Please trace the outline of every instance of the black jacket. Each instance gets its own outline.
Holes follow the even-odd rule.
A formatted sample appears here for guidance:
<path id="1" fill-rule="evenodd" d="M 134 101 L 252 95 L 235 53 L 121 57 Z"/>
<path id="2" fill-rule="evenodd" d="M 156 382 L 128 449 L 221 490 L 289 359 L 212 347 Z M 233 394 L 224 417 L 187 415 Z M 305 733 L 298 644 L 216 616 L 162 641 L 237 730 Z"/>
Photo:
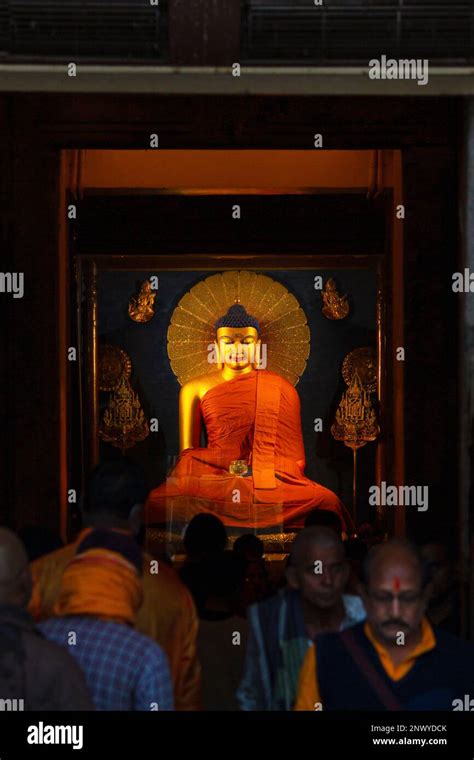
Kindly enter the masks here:
<path id="1" fill-rule="evenodd" d="M 10 605 L 0 605 L 0 710 L 42 710 L 46 711 L 93 710 L 93 705 L 91 701 L 83 674 L 73 657 L 63 648 L 45 639 L 35 627 L 33 620 L 26 610 Z"/>

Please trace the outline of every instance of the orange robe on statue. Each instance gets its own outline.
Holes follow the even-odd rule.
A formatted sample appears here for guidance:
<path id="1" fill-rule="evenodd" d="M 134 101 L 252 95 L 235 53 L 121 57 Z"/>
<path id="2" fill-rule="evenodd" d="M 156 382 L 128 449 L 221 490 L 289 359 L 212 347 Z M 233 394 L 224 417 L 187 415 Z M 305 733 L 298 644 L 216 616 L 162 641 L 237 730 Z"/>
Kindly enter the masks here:
<path id="1" fill-rule="evenodd" d="M 277 374 L 263 369 L 220 383 L 207 391 L 200 402 L 208 440 L 208 447 L 188 449 L 182 452 L 173 471 L 165 482 L 151 492 L 146 505 L 146 523 L 187 523 L 196 513 L 209 511 L 215 514 L 228 526 L 247 528 L 297 528 L 302 526 L 306 514 L 317 507 L 337 511 L 345 527 L 344 507 L 335 493 L 304 476 L 305 456 L 301 429 L 299 396 L 292 384 Z M 229 473 L 230 462 L 238 459 L 247 461 L 250 471 L 242 478 Z"/>

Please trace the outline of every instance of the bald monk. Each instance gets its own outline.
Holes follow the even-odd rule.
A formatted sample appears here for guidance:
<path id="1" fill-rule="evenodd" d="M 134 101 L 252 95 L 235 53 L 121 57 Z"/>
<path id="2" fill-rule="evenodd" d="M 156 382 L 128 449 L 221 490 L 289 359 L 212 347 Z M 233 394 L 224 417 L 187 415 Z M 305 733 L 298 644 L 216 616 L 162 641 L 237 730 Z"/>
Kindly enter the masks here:
<path id="1" fill-rule="evenodd" d="M 180 436 L 180 457 L 174 470 L 166 482 L 151 492 L 146 507 L 146 521 L 150 524 L 164 524 L 170 516 L 174 522 L 187 523 L 197 512 L 214 511 L 227 526 L 261 528 L 302 527 L 306 514 L 317 507 L 336 511 L 346 523 L 347 515 L 339 498 L 330 490 L 304 476 L 305 456 L 301 426 L 299 397 L 292 384 L 277 374 L 262 368 L 262 348 L 257 319 L 248 313 L 240 303 L 236 303 L 215 323 L 216 335 L 214 351 L 218 369 L 188 382 L 181 388 L 179 402 Z M 234 460 L 244 460 L 243 478 L 231 471 Z M 204 427 L 207 435 L 207 446 L 202 448 L 201 439 Z"/>
<path id="2" fill-rule="evenodd" d="M 246 614 L 249 624 L 249 633 L 243 678 L 237 694 L 242 710 L 291 710 L 295 700 L 299 672 L 307 652 L 317 634 L 323 631 L 342 630 L 361 621 L 366 615 L 359 597 L 344 593 L 349 571 L 341 538 L 333 528 L 322 526 L 314 526 L 303 529 L 292 544 L 286 569 L 287 587 L 274 596 L 250 607 Z"/>
<path id="3" fill-rule="evenodd" d="M 25 548 L 16 535 L 5 528 L 0 528 L 0 696 L 3 710 L 89 710 L 93 708 L 83 674 L 70 654 L 61 647 L 48 641 L 36 630 L 33 620 L 26 610 L 31 593 L 31 577 Z"/>
<path id="4" fill-rule="evenodd" d="M 361 592 L 368 620 L 344 632 L 319 635 L 307 654 L 300 675 L 295 710 L 444 710 L 463 709 L 455 705 L 472 691 L 474 680 L 474 646 L 438 629 L 432 627 L 425 615 L 430 592 L 428 577 L 417 549 L 406 541 L 393 540 L 372 548 L 366 558 Z"/>

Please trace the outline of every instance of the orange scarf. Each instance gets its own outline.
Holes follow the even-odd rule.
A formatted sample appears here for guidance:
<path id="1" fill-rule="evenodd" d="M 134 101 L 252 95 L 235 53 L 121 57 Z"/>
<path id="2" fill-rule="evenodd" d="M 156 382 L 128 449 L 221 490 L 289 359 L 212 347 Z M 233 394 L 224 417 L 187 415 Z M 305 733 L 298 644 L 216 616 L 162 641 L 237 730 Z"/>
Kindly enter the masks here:
<path id="1" fill-rule="evenodd" d="M 134 625 L 138 611 L 142 602 L 142 586 L 140 577 L 135 567 L 118 553 L 107 549 L 95 548 L 76 555 L 66 567 L 63 574 L 60 593 L 54 609 L 54 614 L 58 616 L 73 615 L 90 615 L 99 618 Z"/>

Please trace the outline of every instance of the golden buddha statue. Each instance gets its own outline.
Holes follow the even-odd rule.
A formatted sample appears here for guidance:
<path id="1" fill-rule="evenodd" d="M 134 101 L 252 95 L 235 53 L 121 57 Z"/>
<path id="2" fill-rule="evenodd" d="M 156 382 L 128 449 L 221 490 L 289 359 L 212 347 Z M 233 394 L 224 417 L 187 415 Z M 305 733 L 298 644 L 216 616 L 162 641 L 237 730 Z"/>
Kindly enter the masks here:
<path id="1" fill-rule="evenodd" d="M 146 507 L 147 524 L 185 524 L 197 513 L 207 511 L 216 514 L 228 526 L 256 529 L 289 529 L 301 527 L 307 513 L 318 507 L 338 511 L 343 523 L 347 524 L 345 508 L 335 493 L 304 476 L 305 458 L 300 416 L 300 403 L 297 391 L 290 382 L 277 374 L 262 368 L 262 348 L 258 321 L 237 302 L 215 324 L 215 340 L 207 360 L 217 362 L 217 369 L 187 382 L 181 388 L 179 402 L 180 455 L 174 469 L 165 482 L 151 492 Z M 208 445 L 202 446 L 202 435 L 205 431 Z"/>

